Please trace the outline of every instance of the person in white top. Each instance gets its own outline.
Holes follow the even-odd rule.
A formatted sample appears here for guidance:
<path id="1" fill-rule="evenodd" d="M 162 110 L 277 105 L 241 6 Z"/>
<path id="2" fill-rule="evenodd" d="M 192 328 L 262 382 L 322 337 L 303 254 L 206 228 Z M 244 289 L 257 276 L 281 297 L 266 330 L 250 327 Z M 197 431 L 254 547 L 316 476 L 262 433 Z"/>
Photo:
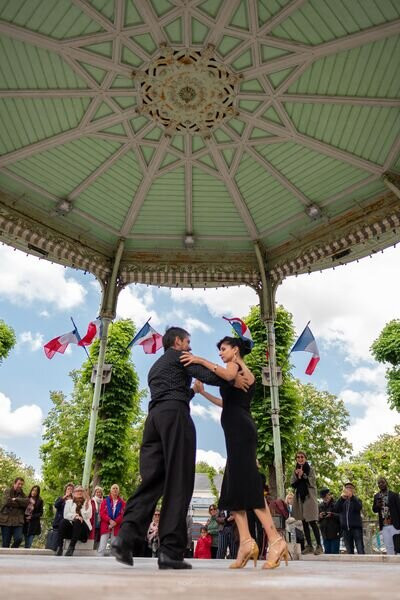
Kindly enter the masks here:
<path id="1" fill-rule="evenodd" d="M 72 499 L 68 499 L 65 504 L 64 511 L 64 517 L 60 524 L 59 529 L 58 548 L 55 555 L 62 556 L 64 539 L 71 539 L 70 543 L 65 555 L 72 556 L 74 552 L 77 541 L 86 542 L 92 527 L 91 521 L 92 515 L 92 507 L 89 492 L 79 485 L 74 488 Z"/>

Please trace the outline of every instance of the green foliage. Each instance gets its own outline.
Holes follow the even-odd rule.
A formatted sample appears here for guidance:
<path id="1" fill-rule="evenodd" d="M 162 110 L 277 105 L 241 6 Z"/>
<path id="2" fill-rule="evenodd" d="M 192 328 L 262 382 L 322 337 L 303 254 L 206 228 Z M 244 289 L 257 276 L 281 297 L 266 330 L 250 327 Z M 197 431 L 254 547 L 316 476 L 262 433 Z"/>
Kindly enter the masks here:
<path id="1" fill-rule="evenodd" d="M 318 390 L 311 384 L 303 384 L 296 382 L 301 400 L 301 420 L 294 434 L 297 449 L 304 450 L 311 461 L 316 472 L 318 488 L 329 485 L 335 480 L 338 460 L 347 458 L 351 451 L 351 445 L 343 435 L 349 424 L 349 414 L 343 402 L 328 392 Z"/>
<path id="2" fill-rule="evenodd" d="M 14 330 L 9 326 L 2 320 L 0 320 L 0 364 L 6 358 L 7 358 L 11 350 L 16 344 L 16 338 Z"/>
<path id="3" fill-rule="evenodd" d="M 389 489 L 396 492 L 400 492 L 400 426 L 395 426 L 395 434 L 386 434 L 382 435 L 374 442 L 370 444 L 352 460 L 339 465 L 337 469 L 336 481 L 333 485 L 334 492 L 338 494 L 343 483 L 350 480 L 356 487 L 356 494 L 360 497 L 363 502 L 363 512 L 365 516 L 375 517 L 372 508 L 373 495 L 378 491 L 377 486 L 377 480 L 380 476 L 384 476 L 388 480 Z"/>
<path id="4" fill-rule="evenodd" d="M 9 488 L 13 484 L 16 477 L 22 477 L 25 481 L 23 489 L 27 495 L 33 485 L 40 485 L 40 481 L 36 477 L 33 467 L 25 465 L 14 453 L 7 452 L 2 448 L 0 446 L 0 497 L 5 489 Z"/>
<path id="5" fill-rule="evenodd" d="M 393 320 L 386 324 L 379 336 L 373 343 L 371 347 L 372 354 L 378 362 L 391 364 L 393 368 L 388 368 L 386 373 L 387 385 L 388 401 L 391 408 L 400 411 L 400 319 Z"/>
<path id="6" fill-rule="evenodd" d="M 257 426 L 258 436 L 258 459 L 263 470 L 267 471 L 274 461 L 274 454 L 271 415 L 271 404 L 269 388 L 262 385 L 261 370 L 266 363 L 267 334 L 265 326 L 260 317 L 259 307 L 255 305 L 244 319 L 250 330 L 255 343 L 251 354 L 246 357 L 246 363 L 253 373 L 256 379 L 256 390 L 252 405 L 252 414 Z M 291 314 L 279 305 L 276 314 L 275 330 L 277 363 L 282 369 L 283 383 L 279 389 L 282 456 L 284 462 L 292 457 L 295 450 L 295 443 L 294 434 L 300 418 L 300 397 L 298 389 L 290 373 L 289 351 L 294 341 L 295 335 Z"/>
<path id="7" fill-rule="evenodd" d="M 111 382 L 106 385 L 100 403 L 94 451 L 94 480 L 108 490 L 113 483 L 118 483 L 124 496 L 129 496 L 139 481 L 138 454 L 142 436 L 143 416 L 140 410 L 140 403 L 142 395 L 138 390 L 138 377 L 134 369 L 129 352 L 123 352 L 136 331 L 131 320 L 123 320 L 117 322 L 110 328 L 105 362 L 113 365 Z M 92 366 L 89 361 L 85 361 L 81 370 L 70 373 L 74 383 L 73 393 L 69 399 L 60 392 L 51 392 L 53 406 L 44 422 L 45 429 L 41 453 L 45 486 L 45 499 L 49 508 L 68 481 L 80 482 L 82 478 L 92 399 L 93 387 L 90 381 Z M 100 342 L 95 342 L 90 349 L 90 355 L 94 364 L 97 360 Z"/>

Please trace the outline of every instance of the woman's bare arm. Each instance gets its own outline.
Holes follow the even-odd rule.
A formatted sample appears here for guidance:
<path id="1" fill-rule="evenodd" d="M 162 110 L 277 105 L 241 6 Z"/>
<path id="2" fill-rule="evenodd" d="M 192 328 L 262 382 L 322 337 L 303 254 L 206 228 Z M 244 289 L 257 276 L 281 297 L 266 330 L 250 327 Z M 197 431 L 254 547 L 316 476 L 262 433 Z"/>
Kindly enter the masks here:
<path id="1" fill-rule="evenodd" d="M 239 367 L 236 363 L 232 362 L 227 363 L 226 368 L 223 367 L 204 358 L 193 355 L 189 352 L 182 352 L 180 360 L 184 365 L 186 367 L 192 364 L 198 364 L 208 369 L 214 373 L 219 377 L 227 381 L 231 381 L 234 380 L 238 372 Z"/>
<path id="2" fill-rule="evenodd" d="M 198 380 L 196 380 L 193 386 L 193 391 L 200 394 L 208 400 L 214 404 L 220 407 L 224 406 L 223 405 L 222 399 L 211 394 L 205 391 L 203 383 Z"/>

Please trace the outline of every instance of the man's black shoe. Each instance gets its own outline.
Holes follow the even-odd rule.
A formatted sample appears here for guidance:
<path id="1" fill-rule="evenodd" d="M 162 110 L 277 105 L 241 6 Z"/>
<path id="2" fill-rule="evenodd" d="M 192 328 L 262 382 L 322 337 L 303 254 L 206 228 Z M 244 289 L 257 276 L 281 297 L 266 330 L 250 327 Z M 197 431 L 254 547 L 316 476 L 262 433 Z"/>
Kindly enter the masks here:
<path id="1" fill-rule="evenodd" d="M 65 556 L 73 556 L 75 548 L 75 543 L 71 542 L 65 554 Z"/>
<path id="2" fill-rule="evenodd" d="M 132 551 L 130 547 L 119 537 L 115 537 L 112 541 L 111 546 L 111 553 L 116 559 L 118 561 L 129 566 L 133 566 L 133 562 Z"/>
<path id="3" fill-rule="evenodd" d="M 56 552 L 56 556 L 62 556 L 63 554 L 63 547 L 62 545 L 58 547 Z"/>
<path id="4" fill-rule="evenodd" d="M 176 560 L 171 558 L 161 551 L 158 560 L 158 565 L 159 569 L 192 569 L 192 565 L 184 560 Z"/>

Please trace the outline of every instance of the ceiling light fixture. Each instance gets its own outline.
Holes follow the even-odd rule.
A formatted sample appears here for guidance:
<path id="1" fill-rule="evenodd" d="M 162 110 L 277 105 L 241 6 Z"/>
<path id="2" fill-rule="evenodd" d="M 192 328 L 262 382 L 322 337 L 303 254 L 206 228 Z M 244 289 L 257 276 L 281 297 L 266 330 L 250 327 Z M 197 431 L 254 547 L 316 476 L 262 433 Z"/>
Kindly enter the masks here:
<path id="1" fill-rule="evenodd" d="M 322 215 L 321 210 L 318 206 L 314 204 L 310 204 L 310 205 L 306 207 L 306 212 L 309 217 L 313 220 L 319 219 Z"/>
<path id="2" fill-rule="evenodd" d="M 70 200 L 66 199 L 61 199 L 57 204 L 55 210 L 56 214 L 63 216 L 71 212 L 72 208 L 72 203 Z"/>
<path id="3" fill-rule="evenodd" d="M 194 236 L 192 234 L 188 233 L 187 235 L 186 233 L 184 240 L 184 244 L 186 248 L 191 248 L 194 246 L 195 242 Z"/>

